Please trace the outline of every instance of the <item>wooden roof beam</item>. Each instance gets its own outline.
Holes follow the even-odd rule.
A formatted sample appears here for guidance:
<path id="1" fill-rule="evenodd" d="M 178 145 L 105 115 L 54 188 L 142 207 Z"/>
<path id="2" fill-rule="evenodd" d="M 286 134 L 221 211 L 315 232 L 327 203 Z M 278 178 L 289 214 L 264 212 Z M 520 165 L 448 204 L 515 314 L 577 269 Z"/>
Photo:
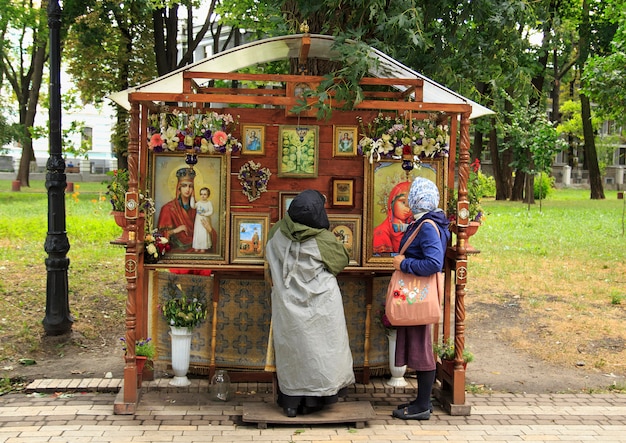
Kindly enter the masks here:
<path id="1" fill-rule="evenodd" d="M 306 34 L 302 36 L 302 43 L 300 49 L 299 60 L 298 62 L 299 66 L 299 70 L 301 74 L 306 74 L 306 64 L 308 57 L 309 52 L 311 43 L 310 34 Z"/>

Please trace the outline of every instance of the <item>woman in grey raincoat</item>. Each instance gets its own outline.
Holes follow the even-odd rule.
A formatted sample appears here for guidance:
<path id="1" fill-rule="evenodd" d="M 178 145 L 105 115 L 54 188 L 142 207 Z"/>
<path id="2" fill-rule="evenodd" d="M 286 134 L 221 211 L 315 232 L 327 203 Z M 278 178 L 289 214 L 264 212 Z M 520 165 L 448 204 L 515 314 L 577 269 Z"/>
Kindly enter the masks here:
<path id="1" fill-rule="evenodd" d="M 266 255 L 272 283 L 272 331 L 275 362 L 279 388 L 278 403 L 288 417 L 295 417 L 297 413 L 309 413 L 319 410 L 326 404 L 337 402 L 340 390 L 354 383 L 353 363 L 343 308 L 342 298 L 336 277 L 349 263 L 349 255 L 345 248 L 328 229 L 329 221 L 324 207 L 325 198 L 319 191 L 305 190 L 293 199 L 285 217 L 273 226 L 268 236 Z"/>

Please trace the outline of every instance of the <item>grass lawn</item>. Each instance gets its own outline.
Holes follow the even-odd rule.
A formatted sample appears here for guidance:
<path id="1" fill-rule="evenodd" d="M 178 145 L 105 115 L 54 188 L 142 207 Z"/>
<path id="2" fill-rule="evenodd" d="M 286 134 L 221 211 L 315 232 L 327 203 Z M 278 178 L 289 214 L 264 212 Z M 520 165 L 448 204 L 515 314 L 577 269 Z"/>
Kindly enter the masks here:
<path id="1" fill-rule="evenodd" d="M 47 279 L 45 260 L 48 255 L 44 249 L 48 229 L 47 210 L 47 193 L 43 181 L 33 181 L 30 188 L 22 187 L 20 192 L 10 192 L 10 181 L 0 181 L 0 269 L 3 275 L 0 284 L 0 361 L 13 362 L 20 358 L 36 355 L 41 349 L 43 330 L 41 323 L 45 316 Z M 123 267 L 124 249 L 108 243 L 120 235 L 121 231 L 110 215 L 110 206 L 105 196 L 106 185 L 98 183 L 75 183 L 75 193 L 66 196 L 65 202 L 67 235 L 70 244 L 68 278 L 70 310 L 75 319 L 73 330 L 87 348 L 94 342 L 117 340 L 124 328 L 126 294 Z M 54 351 L 62 354 L 64 349 Z"/>
<path id="2" fill-rule="evenodd" d="M 538 203 L 530 207 L 521 203 L 486 201 L 482 204 L 487 212 L 487 218 L 475 236 L 470 239 L 472 245 L 481 250 L 480 254 L 470 258 L 466 305 L 476 301 L 490 303 L 516 303 L 530 319 L 531 328 L 521 328 L 515 324 L 502 331 L 502 338 L 533 355 L 548 361 L 573 365 L 584 357 L 585 363 L 603 371 L 625 374 L 626 368 L 623 364 L 626 354 L 626 329 L 624 325 L 626 298 L 626 239 L 624 235 L 624 200 L 618 200 L 616 191 L 607 191 L 605 200 L 590 200 L 587 190 L 559 190 L 541 204 L 541 212 Z"/>
<path id="3" fill-rule="evenodd" d="M 477 302 L 493 304 L 517 303 L 529 326 L 522 328 L 515 322 L 500 332 L 502 340 L 539 358 L 572 366 L 585 353 L 586 365 L 608 372 L 624 374 L 626 370 L 626 331 L 624 325 L 626 298 L 626 239 L 624 235 L 624 200 L 618 200 L 615 191 L 607 191 L 605 200 L 590 200 L 588 190 L 557 190 L 546 200 L 531 206 L 516 202 L 482 201 L 488 216 L 470 243 L 482 252 L 470 257 L 466 302 L 468 306 Z M 11 181 L 0 181 L 0 269 L 4 275 L 0 283 L 0 360 L 8 363 L 40 351 L 46 293 L 45 242 L 47 230 L 47 195 L 43 181 L 35 181 L 19 192 L 10 192 Z M 70 307 L 75 319 L 73 329 L 84 337 L 85 343 L 108 339 L 124 329 L 126 291 L 123 270 L 123 248 L 108 243 L 119 236 L 120 231 L 109 214 L 110 206 L 105 197 L 106 185 L 99 183 L 75 183 L 75 193 L 66 196 L 67 234 L 70 242 L 68 279 Z"/>

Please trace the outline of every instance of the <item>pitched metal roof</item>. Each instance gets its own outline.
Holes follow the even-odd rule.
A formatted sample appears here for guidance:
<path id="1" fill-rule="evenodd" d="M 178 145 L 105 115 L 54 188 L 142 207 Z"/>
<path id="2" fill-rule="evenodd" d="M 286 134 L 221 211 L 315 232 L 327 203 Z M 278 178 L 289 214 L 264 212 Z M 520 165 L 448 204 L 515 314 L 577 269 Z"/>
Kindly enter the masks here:
<path id="1" fill-rule="evenodd" d="M 297 58 L 300 54 L 304 33 L 285 36 L 275 37 L 251 42 L 214 55 L 137 86 L 110 95 L 109 98 L 125 108 L 130 110 L 129 94 L 135 92 L 158 92 L 183 93 L 183 72 L 216 72 L 223 73 L 234 72 L 246 67 L 278 60 Z M 415 78 L 423 80 L 423 102 L 428 103 L 455 104 L 469 104 L 472 108 L 470 118 L 476 118 L 484 115 L 493 114 L 491 110 L 447 88 L 409 68 L 386 54 L 370 46 L 371 56 L 379 59 L 378 68 L 369 72 L 372 76 L 382 78 L 396 78 L 400 79 Z M 308 58 L 332 59 L 333 54 L 332 46 L 335 41 L 334 36 L 310 34 L 310 46 L 308 52 Z M 398 89 L 404 89 L 404 86 L 397 86 Z"/>

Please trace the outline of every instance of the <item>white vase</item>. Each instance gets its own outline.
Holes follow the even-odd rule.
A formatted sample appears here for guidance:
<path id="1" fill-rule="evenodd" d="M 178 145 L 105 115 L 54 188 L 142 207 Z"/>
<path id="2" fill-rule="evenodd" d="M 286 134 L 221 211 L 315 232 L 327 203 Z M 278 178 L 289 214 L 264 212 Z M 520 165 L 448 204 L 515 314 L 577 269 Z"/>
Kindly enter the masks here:
<path id="1" fill-rule="evenodd" d="M 399 367 L 395 365 L 395 357 L 396 345 L 397 331 L 394 329 L 388 332 L 387 336 L 389 344 L 389 365 L 391 377 L 386 383 L 387 385 L 395 387 L 403 387 L 408 385 L 407 381 L 403 378 L 407 368 L 406 365 Z"/>
<path id="2" fill-rule="evenodd" d="M 189 368 L 192 331 L 185 327 L 180 327 L 170 326 L 171 348 L 171 363 L 174 374 L 173 378 L 168 384 L 172 386 L 183 387 L 188 386 L 191 384 L 186 375 Z"/>

